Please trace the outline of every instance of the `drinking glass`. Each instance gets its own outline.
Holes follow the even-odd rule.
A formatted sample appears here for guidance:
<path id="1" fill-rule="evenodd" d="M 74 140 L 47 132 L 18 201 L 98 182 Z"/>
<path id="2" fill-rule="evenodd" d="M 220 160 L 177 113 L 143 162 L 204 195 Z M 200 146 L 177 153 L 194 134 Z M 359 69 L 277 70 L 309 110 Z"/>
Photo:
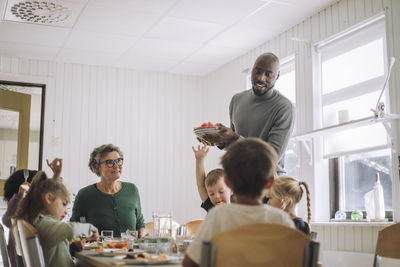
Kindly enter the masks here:
<path id="1" fill-rule="evenodd" d="M 165 212 L 153 212 L 153 233 L 154 237 L 172 237 L 172 217 L 171 213 Z"/>
<path id="2" fill-rule="evenodd" d="M 101 232 L 101 236 L 103 236 L 105 241 L 112 241 L 113 239 L 113 230 L 102 230 Z"/>

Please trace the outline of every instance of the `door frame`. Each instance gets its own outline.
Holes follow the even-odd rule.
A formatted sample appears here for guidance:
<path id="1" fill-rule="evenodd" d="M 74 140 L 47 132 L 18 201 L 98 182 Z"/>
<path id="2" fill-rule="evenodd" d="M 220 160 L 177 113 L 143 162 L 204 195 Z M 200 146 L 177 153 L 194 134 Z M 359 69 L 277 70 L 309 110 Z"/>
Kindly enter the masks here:
<path id="1" fill-rule="evenodd" d="M 42 170 L 43 148 L 44 125 L 45 107 L 46 85 L 47 84 L 35 83 L 22 82 L 14 81 L 0 80 L 0 84 L 15 86 L 28 87 L 39 87 L 42 89 L 41 96 L 41 105 L 40 126 L 39 147 L 39 151 L 38 170 Z M 19 155 L 17 158 L 17 169 L 26 168 L 28 167 L 28 155 L 26 155 L 26 159 L 25 161 L 21 161 L 21 164 L 18 164 L 19 160 Z M 28 123 L 28 147 L 29 145 L 29 122 Z M 29 102 L 29 113 L 30 111 L 30 100 Z M 19 111 L 11 108 L 10 110 Z M 18 138 L 20 135 L 20 133 L 18 133 Z M 30 120 L 30 116 L 28 120 L 29 121 Z M 21 117 L 21 112 L 20 115 Z"/>

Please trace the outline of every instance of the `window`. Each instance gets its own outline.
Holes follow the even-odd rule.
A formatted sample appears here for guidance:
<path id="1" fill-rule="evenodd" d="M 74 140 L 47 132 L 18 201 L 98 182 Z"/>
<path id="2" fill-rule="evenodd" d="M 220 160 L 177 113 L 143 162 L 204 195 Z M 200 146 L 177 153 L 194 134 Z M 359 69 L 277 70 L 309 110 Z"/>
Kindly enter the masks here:
<path id="1" fill-rule="evenodd" d="M 296 94 L 295 71 L 295 61 L 294 56 L 290 56 L 292 57 L 285 58 L 281 60 L 280 75 L 279 79 L 276 82 L 275 87 L 280 93 L 286 97 L 292 102 L 296 105 Z M 289 143 L 285 153 L 285 162 L 284 164 L 287 175 L 298 178 L 298 162 L 296 144 L 292 139 Z M 296 132 L 296 124 L 294 127 L 293 134 L 297 133 Z"/>
<path id="2" fill-rule="evenodd" d="M 373 115 L 370 109 L 375 108 L 384 82 L 386 72 L 385 29 L 384 16 L 372 20 L 357 28 L 353 29 L 334 40 L 316 46 L 319 66 L 320 96 L 320 124 L 322 128 L 350 121 L 368 117 Z M 339 204 L 334 207 L 347 211 L 364 210 L 364 194 L 373 188 L 375 173 L 380 173 L 381 181 L 384 188 L 385 206 L 386 210 L 392 210 L 391 184 L 391 161 L 390 140 L 383 125 L 379 123 L 360 127 L 355 127 L 342 131 L 323 136 L 323 158 L 336 159 L 337 164 L 329 164 L 337 169 L 330 173 L 337 173 L 337 189 L 335 202 Z M 380 100 L 385 102 L 385 96 Z"/>
<path id="3" fill-rule="evenodd" d="M 338 174 L 334 183 L 338 183 L 338 191 L 335 197 L 338 199 L 335 210 L 342 210 L 348 212 L 356 210 L 365 210 L 364 203 L 364 195 L 373 189 L 375 178 L 375 174 L 378 173 L 380 178 L 380 182 L 383 188 L 385 209 L 388 211 L 392 211 L 392 192 L 391 169 L 391 153 L 390 149 L 386 149 L 380 150 L 349 155 L 337 158 L 338 160 Z"/>

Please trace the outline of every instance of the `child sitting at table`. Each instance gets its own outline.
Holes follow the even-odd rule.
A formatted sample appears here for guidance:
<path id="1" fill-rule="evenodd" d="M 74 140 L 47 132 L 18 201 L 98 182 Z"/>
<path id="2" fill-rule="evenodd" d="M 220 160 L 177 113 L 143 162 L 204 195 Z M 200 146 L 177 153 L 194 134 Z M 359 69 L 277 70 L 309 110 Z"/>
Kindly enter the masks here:
<path id="1" fill-rule="evenodd" d="M 275 150 L 270 145 L 258 138 L 246 138 L 235 142 L 229 146 L 221 161 L 226 173 L 226 183 L 232 189 L 235 196 L 236 203 L 216 207 L 210 210 L 197 233 L 196 237 L 189 246 L 183 262 L 183 266 L 199 266 L 201 259 L 202 242 L 211 240 L 216 235 L 220 233 L 243 225 L 261 223 L 270 223 L 279 224 L 294 228 L 294 224 L 288 214 L 279 209 L 267 205 L 263 205 L 262 200 L 265 194 L 265 190 L 271 187 L 274 181 L 274 176 L 277 157 Z"/>
<path id="2" fill-rule="evenodd" d="M 295 180 L 297 179 L 287 176 L 282 176 L 277 178 L 271 188 L 268 190 L 267 195 L 269 199 L 267 204 L 274 207 L 279 208 L 287 212 L 292 219 L 297 229 L 305 233 L 306 234 L 310 234 L 310 228 L 309 224 L 311 219 L 310 196 L 308 185 L 306 182 Z M 308 223 L 304 222 L 302 218 L 298 217 L 295 212 L 296 206 L 302 198 L 303 190 L 301 186 L 303 186 L 306 192 L 307 205 L 308 219 L 307 218 Z"/>
<path id="3" fill-rule="evenodd" d="M 70 249 L 69 242 L 72 239 L 83 235 L 88 236 L 92 235 L 92 239 L 98 239 L 98 232 L 96 228 L 90 224 L 60 222 L 67 214 L 66 208 L 69 201 L 69 194 L 65 186 L 61 182 L 58 178 L 48 179 L 44 171 L 39 171 L 34 177 L 29 190 L 25 198 L 19 204 L 16 215 L 16 219 L 21 219 L 30 223 L 38 230 L 39 238 L 43 251 L 45 262 L 48 267 L 55 266 L 74 266 L 75 264 L 69 250 Z"/>
<path id="4" fill-rule="evenodd" d="M 209 172 L 206 177 L 204 167 L 204 157 L 208 154 L 209 148 L 204 144 L 201 148 L 200 144 L 196 150 L 193 146 L 192 149 L 195 155 L 196 161 L 196 181 L 199 194 L 202 202 L 201 207 L 207 211 L 213 207 L 217 205 L 229 204 L 231 201 L 232 191 L 226 184 L 224 180 L 225 174 L 224 169 L 215 169 Z"/>

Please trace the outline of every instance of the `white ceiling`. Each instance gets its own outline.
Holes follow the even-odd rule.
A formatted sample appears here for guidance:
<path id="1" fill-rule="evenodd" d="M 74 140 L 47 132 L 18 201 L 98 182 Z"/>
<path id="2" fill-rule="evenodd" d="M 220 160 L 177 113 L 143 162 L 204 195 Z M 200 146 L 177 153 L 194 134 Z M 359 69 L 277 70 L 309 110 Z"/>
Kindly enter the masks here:
<path id="1" fill-rule="evenodd" d="M 192 75 L 203 75 L 216 69 L 286 30 L 338 0 L 62 0 L 42 0 L 56 3 L 69 9 L 69 18 L 57 24 L 49 24 L 27 23 L 18 18 L 10 12 L 11 7 L 27 0 L 0 0 L 1 19 L 0 24 L 0 54 L 9 56 L 77 63 L 109 66 Z"/>

